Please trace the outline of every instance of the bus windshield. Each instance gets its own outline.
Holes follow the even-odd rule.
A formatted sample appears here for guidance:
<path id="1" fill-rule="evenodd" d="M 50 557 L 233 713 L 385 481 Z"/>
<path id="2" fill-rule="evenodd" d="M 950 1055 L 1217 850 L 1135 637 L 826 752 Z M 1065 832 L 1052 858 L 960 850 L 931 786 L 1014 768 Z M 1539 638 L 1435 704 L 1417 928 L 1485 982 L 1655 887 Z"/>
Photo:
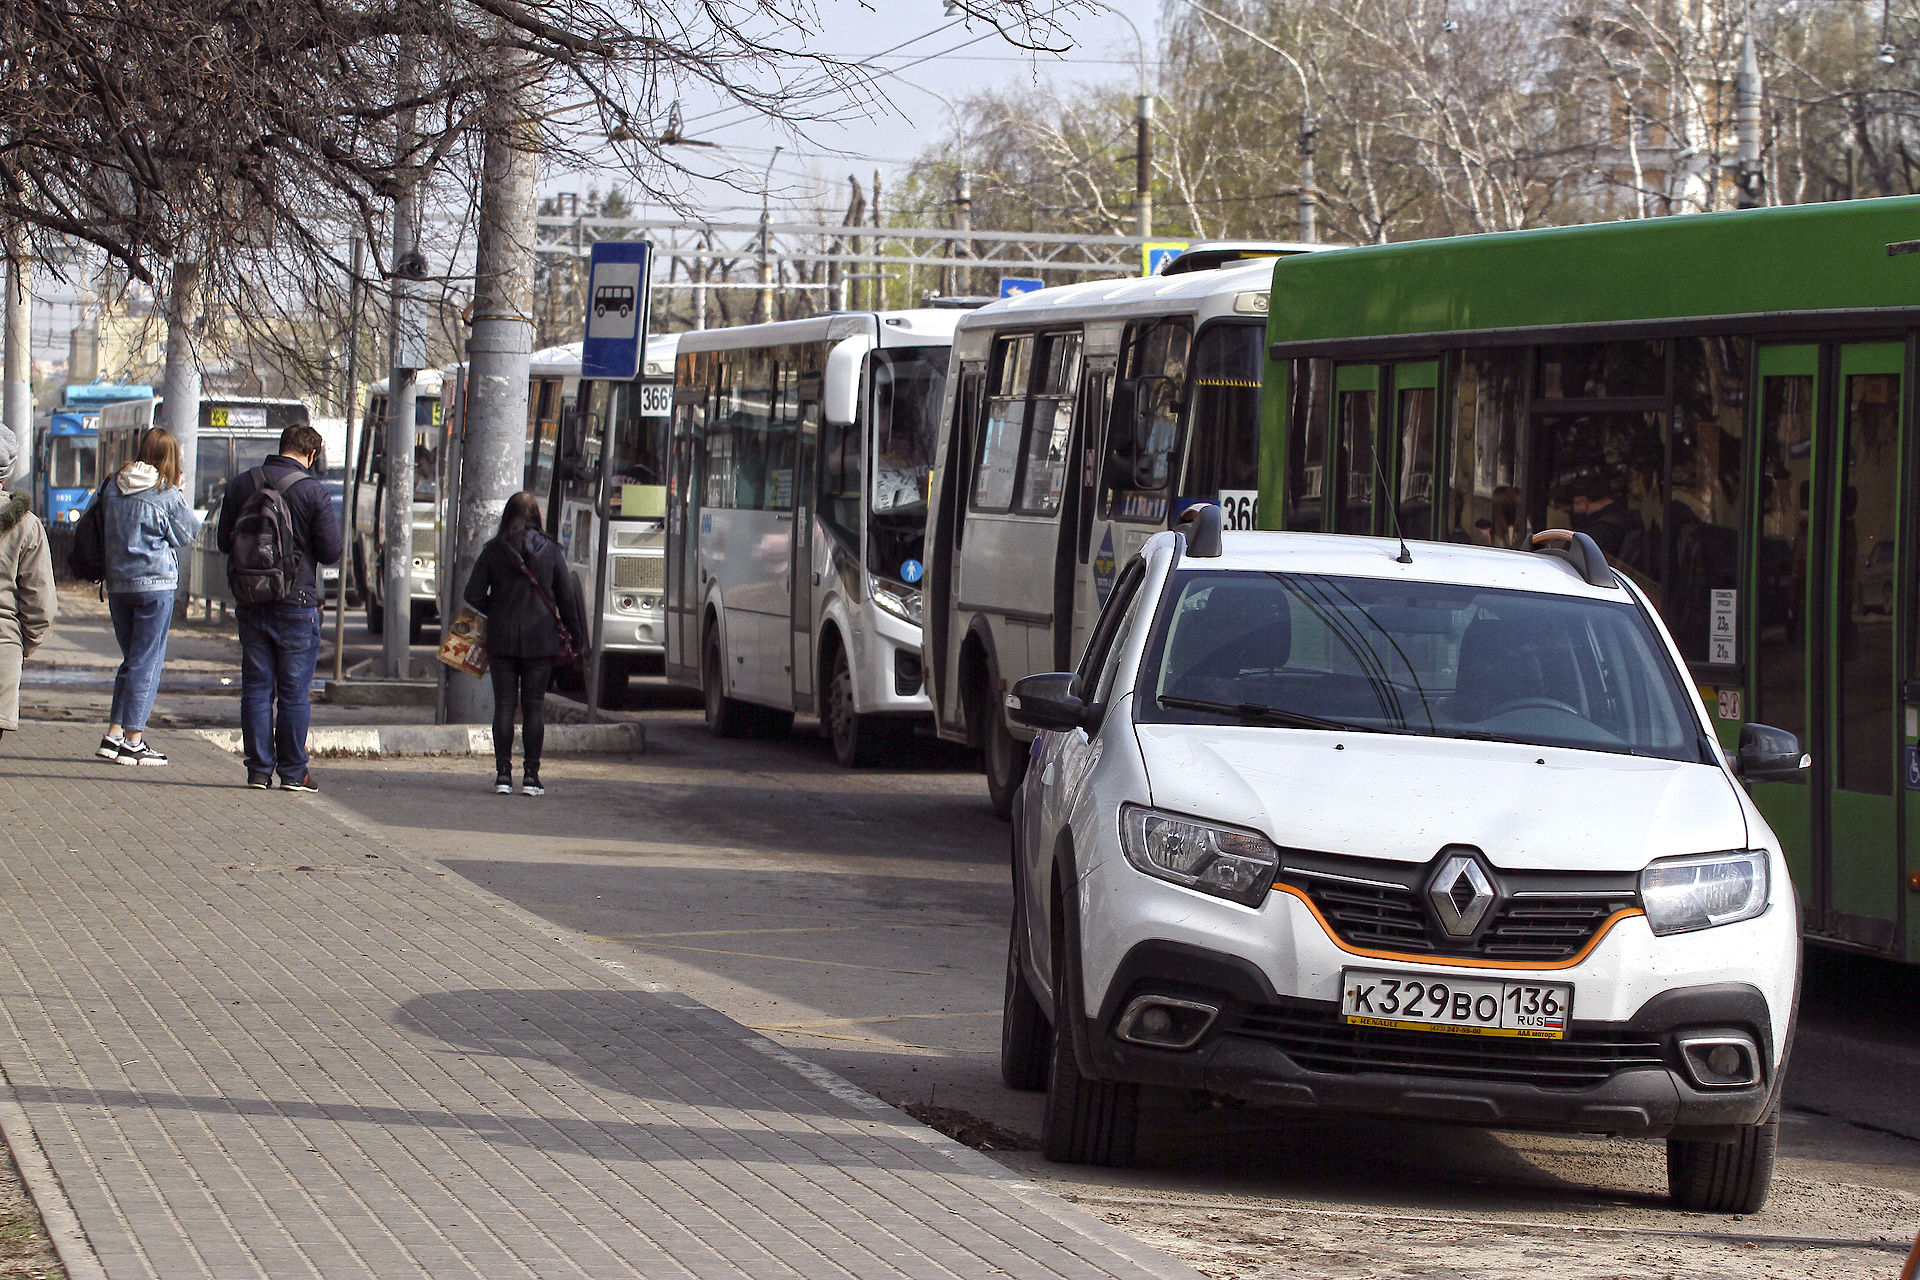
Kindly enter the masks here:
<path id="1" fill-rule="evenodd" d="M 92 437 L 63 437 L 52 438 L 48 482 L 51 488 L 92 488 L 95 483 L 96 440 Z"/>
<path id="2" fill-rule="evenodd" d="M 869 569 L 895 580 L 908 580 L 902 566 L 922 559 L 929 478 L 934 455 L 949 347 L 882 349 L 873 356 L 873 454 L 868 543 Z"/>
<path id="3" fill-rule="evenodd" d="M 637 383 L 639 394 L 635 397 L 627 386 L 618 387 L 620 394 L 612 416 L 613 428 L 609 458 L 610 496 L 617 508 L 620 501 L 622 487 L 628 485 L 660 486 L 665 483 L 671 391 L 670 382 Z"/>

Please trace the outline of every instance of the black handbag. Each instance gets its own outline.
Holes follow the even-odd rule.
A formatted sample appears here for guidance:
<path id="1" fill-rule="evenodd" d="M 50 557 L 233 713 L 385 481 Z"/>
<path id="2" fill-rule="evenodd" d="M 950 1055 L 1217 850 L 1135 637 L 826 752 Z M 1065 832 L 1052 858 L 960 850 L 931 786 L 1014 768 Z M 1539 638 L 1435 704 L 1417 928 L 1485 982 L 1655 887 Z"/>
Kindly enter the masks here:
<path id="1" fill-rule="evenodd" d="M 573 636 L 562 617 L 553 598 L 531 569 L 524 558 L 502 540 L 501 547 L 512 559 L 516 566 L 532 585 L 552 615 L 557 627 L 559 648 L 555 665 L 566 666 L 576 663 L 580 656 Z"/>

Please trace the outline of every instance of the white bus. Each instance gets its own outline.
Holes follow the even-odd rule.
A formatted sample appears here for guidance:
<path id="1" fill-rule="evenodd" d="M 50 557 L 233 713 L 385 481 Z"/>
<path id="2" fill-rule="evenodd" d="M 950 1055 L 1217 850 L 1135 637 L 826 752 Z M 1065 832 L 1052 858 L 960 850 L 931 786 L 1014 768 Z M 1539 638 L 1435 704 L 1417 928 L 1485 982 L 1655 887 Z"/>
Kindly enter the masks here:
<path id="1" fill-rule="evenodd" d="M 601 511 L 606 511 L 605 565 L 598 656 L 603 701 L 619 702 L 631 674 L 644 669 L 659 672 L 665 653 L 664 569 L 668 447 L 677 335 L 648 335 L 639 377 L 627 382 L 583 380 L 563 430 L 561 455 L 550 500 L 543 494 L 549 522 L 586 601 L 592 599 L 601 544 Z M 604 508 L 601 487 L 603 454 L 606 458 Z"/>
<path id="2" fill-rule="evenodd" d="M 1025 770 L 1030 732 L 1010 724 L 1003 707 L 1011 683 L 1030 673 L 1071 669 L 1121 563 L 1195 500 L 1223 504 L 1229 529 L 1256 528 L 1263 336 L 1274 257 L 1306 246 L 1276 245 L 1184 254 L 1164 276 L 1050 288 L 990 304 L 959 321 L 937 455 L 927 535 L 925 664 L 938 734 L 981 749 L 994 811 L 1005 818 Z"/>
<path id="3" fill-rule="evenodd" d="M 386 624 L 384 498 L 388 482 L 385 444 L 389 384 L 383 380 L 368 386 L 361 428 L 357 435 L 348 503 L 352 516 L 346 555 L 370 634 L 381 635 Z M 445 436 L 442 396 L 443 374 L 427 369 L 416 374 L 414 464 L 402 482 L 411 490 L 412 534 L 409 599 L 406 616 L 410 642 L 418 642 L 427 623 L 438 618 L 437 557 L 441 449 Z"/>
<path id="4" fill-rule="evenodd" d="M 204 517 L 222 495 L 231 478 L 257 465 L 277 450 L 280 435 L 287 427 L 311 424 L 311 409 L 300 400 L 210 396 L 201 398 L 198 416 L 198 440 L 194 462 L 193 507 Z M 100 475 L 110 474 L 135 456 L 141 435 L 158 420 L 164 397 L 123 400 L 102 406 L 99 427 Z"/>
<path id="5" fill-rule="evenodd" d="M 826 315 L 810 319 L 682 334 L 678 345 L 667 536 L 667 675 L 674 683 L 703 689 L 709 728 L 718 736 L 736 736 L 753 726 L 784 731 L 797 711 L 819 714 L 839 760 L 848 765 L 876 761 L 930 710 L 922 683 L 920 619 L 927 484 L 956 311 L 910 310 Z"/>

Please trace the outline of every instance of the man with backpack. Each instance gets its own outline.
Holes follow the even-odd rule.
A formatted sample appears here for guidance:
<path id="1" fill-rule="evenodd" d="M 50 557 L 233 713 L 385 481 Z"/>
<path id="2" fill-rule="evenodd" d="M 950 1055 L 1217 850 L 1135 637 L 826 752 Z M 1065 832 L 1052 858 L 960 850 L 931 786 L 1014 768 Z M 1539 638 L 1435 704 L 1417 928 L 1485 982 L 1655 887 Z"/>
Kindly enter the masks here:
<path id="1" fill-rule="evenodd" d="M 221 503 L 216 545 L 228 558 L 228 582 L 234 593 L 242 653 L 242 727 L 249 788 L 269 789 L 277 771 L 283 791 L 317 792 L 308 768 L 306 741 L 310 715 L 310 689 L 319 654 L 321 597 L 316 566 L 339 561 L 343 538 L 327 491 L 317 474 L 324 465 L 324 442 L 314 428 L 300 424 L 282 431 L 278 453 L 232 480 Z"/>

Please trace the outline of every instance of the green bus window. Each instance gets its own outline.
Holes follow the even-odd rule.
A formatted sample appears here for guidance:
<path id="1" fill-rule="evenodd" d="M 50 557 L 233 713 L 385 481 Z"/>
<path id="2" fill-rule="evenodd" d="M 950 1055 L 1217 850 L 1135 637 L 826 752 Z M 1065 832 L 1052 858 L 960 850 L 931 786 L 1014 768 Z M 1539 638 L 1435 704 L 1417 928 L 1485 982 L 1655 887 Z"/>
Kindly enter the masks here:
<path id="1" fill-rule="evenodd" d="M 1648 411 L 1536 414 L 1526 490 L 1526 511 L 1534 528 L 1569 528 L 1592 537 L 1614 567 L 1626 571 L 1659 602 L 1658 586 L 1663 572 L 1661 548 L 1665 413 Z"/>
<path id="2" fill-rule="evenodd" d="M 1455 394 L 1453 446 L 1441 535 L 1449 540 L 1507 547 L 1520 546 L 1526 532 L 1518 487 L 1520 442 L 1526 395 L 1526 351 L 1516 348 L 1463 352 Z"/>
<path id="3" fill-rule="evenodd" d="M 1340 460 L 1337 532 L 1363 535 L 1371 533 L 1373 500 L 1377 462 L 1374 430 L 1376 393 L 1369 390 L 1339 392 L 1336 428 Z"/>
<path id="4" fill-rule="evenodd" d="M 1809 524 L 1812 501 L 1814 398 L 1814 378 L 1811 374 L 1767 377 L 1762 380 L 1759 447 L 1761 451 L 1760 544 L 1757 549 L 1755 618 L 1758 643 L 1754 710 L 1748 717 L 1806 737 L 1807 580 Z"/>
<path id="5" fill-rule="evenodd" d="M 1437 393 L 1433 388 L 1411 388 L 1398 391 L 1398 445 L 1400 470 L 1396 498 L 1400 533 L 1409 538 L 1430 538 L 1434 482 L 1434 430 Z"/>
<path id="6" fill-rule="evenodd" d="M 1620 342 L 1544 345 L 1538 349 L 1537 399 L 1605 399 L 1665 396 L 1666 390 L 1665 354 L 1658 339 Z"/>
<path id="7" fill-rule="evenodd" d="M 1894 696 L 1886 678 L 1891 668 L 1892 623 L 1891 556 L 1886 561 L 1886 596 L 1871 567 L 1876 548 L 1892 548 L 1897 534 L 1899 375 L 1876 373 L 1848 375 L 1844 387 L 1847 421 L 1842 476 L 1836 604 L 1838 635 L 1838 704 L 1843 709 L 1837 741 L 1837 784 L 1843 790 L 1876 795 L 1894 794 Z"/>
<path id="8" fill-rule="evenodd" d="M 1288 434 L 1285 529 L 1317 531 L 1322 528 L 1324 495 L 1327 407 L 1332 368 L 1327 360 L 1300 359 L 1293 361 L 1287 429 Z"/>
<path id="9" fill-rule="evenodd" d="M 1716 650 L 1710 632 L 1714 591 L 1739 590 L 1747 380 L 1751 345 L 1745 337 L 1679 338 L 1674 347 L 1674 418 L 1671 458 L 1671 489 L 1666 507 L 1668 569 L 1661 612 L 1685 658 L 1691 662 L 1729 664 L 1738 660 L 1727 637 Z"/>

